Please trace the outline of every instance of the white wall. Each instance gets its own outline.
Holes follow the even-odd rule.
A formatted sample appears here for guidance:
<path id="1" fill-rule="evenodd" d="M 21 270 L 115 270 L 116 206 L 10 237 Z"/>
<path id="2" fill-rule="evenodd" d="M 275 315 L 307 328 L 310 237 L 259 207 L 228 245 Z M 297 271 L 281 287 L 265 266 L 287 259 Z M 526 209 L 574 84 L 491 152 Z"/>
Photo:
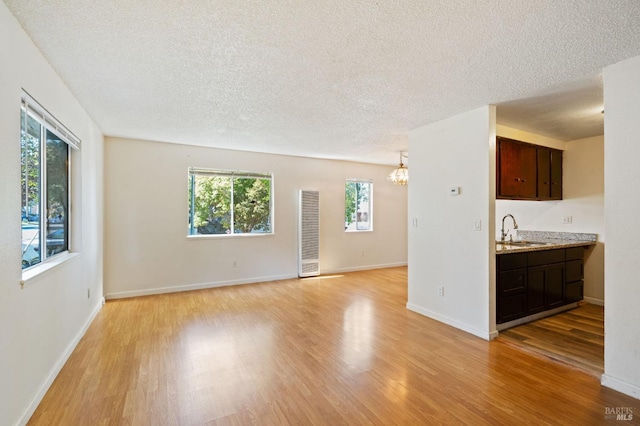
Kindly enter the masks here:
<path id="1" fill-rule="evenodd" d="M 413 130 L 408 134 L 411 164 L 411 182 L 409 188 L 409 293 L 407 308 L 487 339 L 495 336 L 495 297 L 490 297 L 495 291 L 494 201 L 495 197 L 495 106 L 488 106 Z M 452 196 L 448 193 L 450 186 L 460 186 L 460 195 Z M 474 230 L 474 221 L 481 221 L 481 231 Z M 444 286 L 444 297 L 438 296 L 438 286 Z M 412 226 L 417 219 L 417 227 Z"/>
<path id="2" fill-rule="evenodd" d="M 640 263 L 637 258 L 640 251 L 640 238 L 637 225 L 640 214 L 640 193 L 637 188 L 640 181 L 640 169 L 638 162 L 640 147 L 638 140 L 640 132 L 640 56 L 605 68 L 604 74 L 605 126 L 605 227 L 607 238 L 607 246 L 605 254 L 605 372 L 602 379 L 603 384 L 640 399 L 640 334 L 637 329 L 640 322 Z"/>
<path id="3" fill-rule="evenodd" d="M 2 153 L 0 157 L 0 425 L 25 424 L 50 384 L 101 305 L 102 285 L 102 157 L 103 142 L 101 133 L 20 27 L 4 4 L 0 2 L 0 112 L 0 142 Z M 72 161 L 76 179 L 73 186 L 75 203 L 72 228 L 75 233 L 73 248 L 82 250 L 76 257 L 27 282 L 24 288 L 19 287 L 21 279 L 20 164 L 20 104 L 21 88 L 25 89 L 82 140 L 82 150 Z M 92 298 L 87 298 L 87 289 L 91 290 Z"/>
<path id="4" fill-rule="evenodd" d="M 326 273 L 402 265 L 407 263 L 407 187 L 397 187 L 386 181 L 386 176 L 394 167 L 350 162 L 314 159 L 143 141 L 108 138 L 105 145 L 105 234 L 105 293 L 110 298 L 297 277 L 297 201 L 299 189 L 320 190 L 321 218 L 321 272 Z M 275 236 L 220 237 L 203 239 L 187 239 L 187 171 L 189 166 L 274 173 Z M 344 233 L 344 187 L 346 178 L 373 178 L 374 192 L 374 232 Z"/>
<path id="5" fill-rule="evenodd" d="M 604 245 L 605 241 L 604 224 L 604 135 L 595 137 L 565 142 L 499 125 L 496 130 L 498 135 L 563 150 L 563 200 L 549 201 L 496 200 L 496 239 L 499 239 L 502 217 L 509 213 L 514 215 L 521 229 L 545 231 L 598 233 L 598 244 L 586 252 L 584 290 L 585 300 L 602 305 L 604 301 Z M 562 217 L 572 216 L 572 224 L 563 224 Z M 512 229 L 511 221 L 507 220 L 507 228 Z"/>

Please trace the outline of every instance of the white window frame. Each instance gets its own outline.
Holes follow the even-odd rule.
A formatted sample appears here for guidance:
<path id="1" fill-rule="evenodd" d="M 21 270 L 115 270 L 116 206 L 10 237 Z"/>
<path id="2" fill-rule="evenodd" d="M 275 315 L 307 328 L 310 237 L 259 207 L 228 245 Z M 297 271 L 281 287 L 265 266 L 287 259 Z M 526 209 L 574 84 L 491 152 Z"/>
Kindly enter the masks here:
<path id="1" fill-rule="evenodd" d="M 45 108 L 36 101 L 33 97 L 23 90 L 21 96 L 21 111 L 25 111 L 25 121 L 30 116 L 43 127 L 56 135 L 61 140 L 67 144 L 69 148 L 67 156 L 67 216 L 66 221 L 67 231 L 67 250 L 49 256 L 40 245 L 41 255 L 41 262 L 23 269 L 21 286 L 28 280 L 75 256 L 72 255 L 72 232 L 74 216 L 73 211 L 73 205 L 72 182 L 75 178 L 73 173 L 72 160 L 75 151 L 79 151 L 81 146 L 81 140 Z M 40 178 L 38 223 L 41 243 L 46 236 L 46 213 L 47 191 L 46 178 L 47 174 L 46 153 L 46 141 L 40 140 Z M 21 132 L 26 123 L 20 123 Z M 21 202 L 21 212 L 23 207 Z"/>
<path id="2" fill-rule="evenodd" d="M 357 215 L 358 213 L 357 196 L 356 194 L 356 207 L 354 213 L 356 216 L 354 222 L 347 224 L 345 220 L 345 232 L 350 233 L 372 232 L 374 228 L 373 225 L 373 205 L 374 207 L 373 200 L 374 187 L 372 179 L 348 178 L 345 183 L 345 197 L 344 216 L 346 216 L 346 212 L 347 206 L 346 201 L 347 189 L 347 185 L 351 183 L 362 184 L 368 185 L 369 196 L 367 201 L 368 207 L 366 212 L 368 216 L 368 222 L 369 226 L 365 229 L 358 229 L 358 225 Z M 355 229 L 349 229 L 349 226 L 354 223 L 356 224 Z"/>
<path id="3" fill-rule="evenodd" d="M 230 232 L 222 234 L 194 234 L 194 228 L 193 219 L 194 215 L 193 208 L 193 204 L 195 195 L 192 190 L 192 198 L 188 201 L 188 214 L 187 221 L 188 227 L 187 234 L 187 238 L 191 239 L 212 238 L 235 238 L 252 237 L 269 236 L 275 234 L 274 205 L 274 178 L 273 173 L 262 173 L 234 170 L 214 169 L 195 167 L 188 167 L 188 185 L 194 185 L 194 176 L 211 176 L 231 178 L 230 197 Z M 267 179 L 270 183 L 269 192 L 269 232 L 263 232 L 235 233 L 234 200 L 233 182 L 237 178 Z"/>

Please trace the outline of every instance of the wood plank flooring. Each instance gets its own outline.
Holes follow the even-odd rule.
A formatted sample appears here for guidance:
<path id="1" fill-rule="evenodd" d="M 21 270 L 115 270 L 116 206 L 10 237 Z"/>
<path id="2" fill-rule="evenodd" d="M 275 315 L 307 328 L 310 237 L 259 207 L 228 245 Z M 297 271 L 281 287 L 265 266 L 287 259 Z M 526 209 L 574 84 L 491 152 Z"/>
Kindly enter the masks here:
<path id="1" fill-rule="evenodd" d="M 488 342 L 407 310 L 407 268 L 392 268 L 313 279 L 280 281 L 111 301 L 107 302 L 48 391 L 29 424 L 34 425 L 190 425 L 301 424 L 305 425 L 374 424 L 572 425 L 603 424 L 606 407 L 631 407 L 640 414 L 640 401 L 600 386 L 598 378 L 501 342 Z"/>
<path id="2" fill-rule="evenodd" d="M 539 353 L 552 359 L 557 360 L 587 371 L 598 377 L 604 373 L 604 307 L 590 304 L 582 304 L 578 308 L 500 332 L 499 339 L 518 345 L 525 349 Z"/>

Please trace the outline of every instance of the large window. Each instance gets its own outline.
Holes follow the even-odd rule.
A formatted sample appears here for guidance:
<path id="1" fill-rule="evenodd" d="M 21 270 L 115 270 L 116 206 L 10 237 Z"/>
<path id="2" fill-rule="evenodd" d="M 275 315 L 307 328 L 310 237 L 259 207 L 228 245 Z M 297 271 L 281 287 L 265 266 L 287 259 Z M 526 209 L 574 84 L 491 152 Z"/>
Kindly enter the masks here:
<path id="1" fill-rule="evenodd" d="M 69 190 L 70 176 L 70 148 L 79 148 L 79 140 L 73 135 L 43 108 L 25 93 L 22 98 L 21 115 L 21 196 L 22 264 L 22 269 L 30 268 L 58 254 L 69 250 L 70 198 Z"/>
<path id="2" fill-rule="evenodd" d="M 272 175 L 264 174 L 190 168 L 188 175 L 188 201 L 189 211 L 188 234 L 193 235 L 266 234 L 273 232 L 272 213 L 273 209 L 272 196 Z"/>
<path id="3" fill-rule="evenodd" d="M 373 220 L 372 216 L 373 208 L 373 185 L 370 181 L 364 180 L 347 180 L 345 187 L 345 231 L 369 231 L 373 230 Z"/>

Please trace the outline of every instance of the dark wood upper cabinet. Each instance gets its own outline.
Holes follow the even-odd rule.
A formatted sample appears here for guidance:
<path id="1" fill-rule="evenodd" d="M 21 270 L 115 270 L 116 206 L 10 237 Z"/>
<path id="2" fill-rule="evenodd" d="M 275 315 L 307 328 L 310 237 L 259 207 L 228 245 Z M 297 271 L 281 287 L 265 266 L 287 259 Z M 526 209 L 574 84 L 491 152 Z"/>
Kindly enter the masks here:
<path id="1" fill-rule="evenodd" d="M 559 150 L 552 149 L 550 150 L 551 164 L 551 193 L 550 198 L 554 200 L 561 200 L 563 197 L 562 189 L 563 185 L 563 152 Z"/>
<path id="2" fill-rule="evenodd" d="M 562 151 L 550 148 L 535 145 L 502 137 L 497 137 L 497 180 L 496 197 L 503 199 L 543 200 L 562 200 Z"/>
<path id="3" fill-rule="evenodd" d="M 562 151 L 544 147 L 537 147 L 537 171 L 538 175 L 537 179 L 538 185 L 538 199 L 545 200 L 562 200 Z"/>

